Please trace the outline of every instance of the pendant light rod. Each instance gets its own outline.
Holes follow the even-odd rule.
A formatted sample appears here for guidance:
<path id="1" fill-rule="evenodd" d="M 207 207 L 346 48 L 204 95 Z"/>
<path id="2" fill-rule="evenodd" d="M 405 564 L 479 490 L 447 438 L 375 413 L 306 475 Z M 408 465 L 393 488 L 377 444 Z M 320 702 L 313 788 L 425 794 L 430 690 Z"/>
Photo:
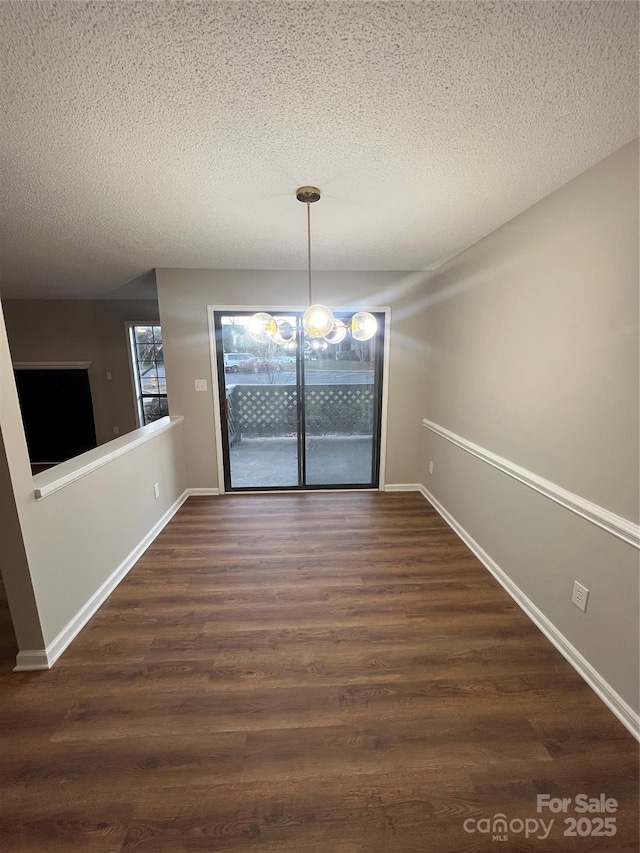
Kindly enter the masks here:
<path id="1" fill-rule="evenodd" d="M 329 344 L 339 344 L 349 331 L 353 340 L 360 342 L 370 340 L 376 333 L 377 321 L 373 314 L 365 311 L 356 312 L 348 323 L 334 317 L 332 310 L 323 304 L 313 304 L 312 299 L 311 234 L 311 222 L 310 205 L 320 200 L 321 194 L 317 187 L 303 186 L 296 191 L 296 199 L 307 205 L 308 302 L 309 306 L 302 316 L 302 327 L 304 334 L 310 338 L 322 338 Z M 284 326 L 278 324 L 273 316 L 265 312 L 259 312 L 251 316 L 247 324 L 248 334 L 257 342 L 264 343 L 275 339 L 278 334 L 281 342 L 292 338 L 285 338 L 281 330 Z"/>
<path id="2" fill-rule="evenodd" d="M 308 248 L 308 304 L 312 305 L 312 283 L 311 260 L 311 236 L 310 213 L 310 203 L 307 201 L 307 226 Z"/>
<path id="3" fill-rule="evenodd" d="M 317 187 L 311 186 L 302 186 L 296 192 L 296 198 L 301 202 L 306 204 L 307 208 L 307 235 L 308 257 L 308 295 L 309 305 L 312 305 L 312 279 L 311 256 L 311 239 L 310 208 L 311 204 L 320 200 L 321 196 L 321 192 Z"/>

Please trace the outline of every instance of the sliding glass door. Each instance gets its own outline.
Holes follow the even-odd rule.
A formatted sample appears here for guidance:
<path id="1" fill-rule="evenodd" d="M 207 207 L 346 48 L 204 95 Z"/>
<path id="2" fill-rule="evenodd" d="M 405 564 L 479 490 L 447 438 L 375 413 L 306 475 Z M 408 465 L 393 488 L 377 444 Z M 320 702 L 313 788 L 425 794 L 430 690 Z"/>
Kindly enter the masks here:
<path id="1" fill-rule="evenodd" d="M 288 321 L 295 331 L 290 342 L 256 344 L 246 332 L 245 324 L 253 312 L 215 313 L 214 317 L 225 474 L 225 490 L 252 490 L 377 487 L 379 479 L 381 405 L 384 334 L 384 315 L 378 315 L 378 333 L 368 342 L 347 341 L 332 345 L 321 339 L 306 339 L 302 330 L 300 313 L 292 311 L 276 313 L 277 321 Z"/>

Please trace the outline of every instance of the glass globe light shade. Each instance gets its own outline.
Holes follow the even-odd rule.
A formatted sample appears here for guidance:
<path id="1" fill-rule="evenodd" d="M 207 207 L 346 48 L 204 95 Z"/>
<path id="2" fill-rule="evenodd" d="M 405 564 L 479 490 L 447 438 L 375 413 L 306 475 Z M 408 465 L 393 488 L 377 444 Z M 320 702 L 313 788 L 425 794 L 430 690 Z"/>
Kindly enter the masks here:
<path id="1" fill-rule="evenodd" d="M 377 319 L 369 312 L 358 312 L 351 318 L 351 333 L 353 338 L 358 341 L 366 341 L 372 338 L 375 334 L 377 330 Z"/>
<path id="2" fill-rule="evenodd" d="M 292 341 L 295 335 L 295 330 L 292 324 L 287 320 L 282 320 L 277 323 L 277 330 L 273 340 L 280 345 Z"/>
<path id="3" fill-rule="evenodd" d="M 270 314 L 263 312 L 258 312 L 250 317 L 245 325 L 245 330 L 253 340 L 259 343 L 266 343 L 272 340 L 277 331 L 277 325 L 275 320 Z"/>
<path id="4" fill-rule="evenodd" d="M 305 311 L 302 321 L 305 333 L 311 337 L 322 337 L 330 332 L 334 324 L 334 319 L 333 314 L 330 309 L 323 305 L 319 304 L 314 304 Z"/>
<path id="5" fill-rule="evenodd" d="M 341 342 L 345 339 L 347 332 L 347 328 L 344 322 L 337 318 L 334 322 L 334 326 L 330 332 L 323 337 L 325 341 L 330 344 L 337 344 Z"/>

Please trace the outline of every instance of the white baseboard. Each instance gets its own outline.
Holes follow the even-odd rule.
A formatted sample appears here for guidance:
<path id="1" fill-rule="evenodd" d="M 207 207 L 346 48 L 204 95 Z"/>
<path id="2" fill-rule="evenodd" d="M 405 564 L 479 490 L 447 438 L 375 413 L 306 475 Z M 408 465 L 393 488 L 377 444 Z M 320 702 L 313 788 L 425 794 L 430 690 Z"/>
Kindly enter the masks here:
<path id="1" fill-rule="evenodd" d="M 48 669 L 52 667 L 55 662 L 123 579 L 148 547 L 179 509 L 189 496 L 189 489 L 185 491 L 164 514 L 147 534 L 103 583 L 49 645 L 44 649 L 20 651 L 16 658 L 15 672 Z"/>
<path id="2" fill-rule="evenodd" d="M 421 484 L 417 483 L 412 484 L 384 484 L 384 491 L 389 492 L 410 492 L 419 491 L 421 492 L 423 488 Z"/>
<path id="3" fill-rule="evenodd" d="M 27 650 L 18 652 L 16 659 L 16 665 L 13 672 L 26 671 L 45 670 L 50 668 L 46 649 L 37 649 L 35 650 Z"/>
<path id="4" fill-rule="evenodd" d="M 547 638 L 635 738 L 640 740 L 640 717 L 634 710 L 611 686 L 528 597 L 520 589 L 471 536 L 422 484 L 419 489 L 423 495 L 495 578 L 516 603 Z"/>
<path id="5" fill-rule="evenodd" d="M 187 490 L 188 496 L 212 496 L 221 494 L 219 488 L 192 488 Z"/>

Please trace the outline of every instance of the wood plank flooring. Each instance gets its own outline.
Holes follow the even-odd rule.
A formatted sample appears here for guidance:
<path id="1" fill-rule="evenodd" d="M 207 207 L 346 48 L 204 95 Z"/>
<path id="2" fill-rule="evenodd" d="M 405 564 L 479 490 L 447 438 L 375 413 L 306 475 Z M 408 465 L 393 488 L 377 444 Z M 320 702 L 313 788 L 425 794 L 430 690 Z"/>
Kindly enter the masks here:
<path id="1" fill-rule="evenodd" d="M 6 606 L 0 608 L 0 685 L 0 850 L 4 853 L 177 853 L 184 851 L 280 853 L 462 853 L 466 851 L 638 851 L 638 744 L 540 633 L 419 494 L 361 492 L 231 496 L 190 499 L 50 672 L 12 674 L 14 644 L 7 631 Z M 616 837 L 564 836 L 566 815 L 537 814 L 536 794 L 573 798 L 580 793 L 617 799 Z M 505 842 L 494 841 L 477 822 L 500 813 L 515 822 Z M 548 838 L 526 837 L 517 820 L 556 818 Z"/>

